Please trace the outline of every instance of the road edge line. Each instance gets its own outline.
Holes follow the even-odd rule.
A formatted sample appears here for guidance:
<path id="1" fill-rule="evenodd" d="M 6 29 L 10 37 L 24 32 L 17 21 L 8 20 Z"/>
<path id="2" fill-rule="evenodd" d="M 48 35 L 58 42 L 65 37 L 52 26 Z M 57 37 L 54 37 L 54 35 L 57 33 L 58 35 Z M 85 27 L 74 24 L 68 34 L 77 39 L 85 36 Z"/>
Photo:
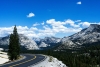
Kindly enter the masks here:
<path id="1" fill-rule="evenodd" d="M 13 63 L 20 61 L 26 58 L 26 56 L 23 56 L 23 58 L 13 61 L 6 63 L 0 65 L 1 66 L 2 66 Z M 22 56 L 22 55 L 21 54 L 21 56 Z"/>
<path id="2" fill-rule="evenodd" d="M 38 54 L 46 57 L 42 60 L 32 65 L 28 66 L 29 67 L 35 66 L 36 65 L 40 63 L 46 59 L 47 59 L 47 56 L 42 54 Z"/>

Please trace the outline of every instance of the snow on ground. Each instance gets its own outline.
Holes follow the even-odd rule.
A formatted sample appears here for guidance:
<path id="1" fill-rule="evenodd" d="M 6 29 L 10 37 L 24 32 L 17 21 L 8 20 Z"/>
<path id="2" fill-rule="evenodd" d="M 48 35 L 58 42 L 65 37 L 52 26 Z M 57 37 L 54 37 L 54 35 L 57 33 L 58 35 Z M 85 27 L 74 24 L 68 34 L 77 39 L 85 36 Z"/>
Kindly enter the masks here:
<path id="1" fill-rule="evenodd" d="M 63 62 L 58 60 L 58 59 L 51 56 L 47 56 L 47 58 L 43 61 L 35 65 L 31 66 L 32 67 L 68 67 L 66 65 L 62 63 Z M 0 50 L 0 64 L 3 64 L 9 61 L 7 54 L 8 53 L 2 52 Z"/>
<path id="2" fill-rule="evenodd" d="M 61 62 L 63 61 L 60 61 L 56 58 L 50 56 L 46 56 L 48 57 L 43 61 L 35 65 L 29 67 L 68 67 L 66 65 Z"/>
<path id="3" fill-rule="evenodd" d="M 0 64 L 3 64 L 9 61 L 7 54 L 8 53 L 2 52 L 0 50 Z"/>

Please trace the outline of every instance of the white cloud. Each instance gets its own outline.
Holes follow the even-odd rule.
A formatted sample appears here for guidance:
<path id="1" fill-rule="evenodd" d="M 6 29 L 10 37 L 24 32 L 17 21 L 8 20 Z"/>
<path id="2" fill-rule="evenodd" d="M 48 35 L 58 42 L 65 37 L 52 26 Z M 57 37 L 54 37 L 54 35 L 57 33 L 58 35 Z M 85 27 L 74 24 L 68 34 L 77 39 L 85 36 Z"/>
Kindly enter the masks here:
<path id="1" fill-rule="evenodd" d="M 79 28 L 80 26 L 75 24 L 74 21 L 73 21 L 69 19 L 63 22 L 59 21 L 55 21 L 55 19 L 49 19 L 51 20 L 47 20 L 47 24 L 50 24 L 52 27 L 52 31 L 55 33 L 59 33 L 60 32 L 64 33 L 77 32 L 81 29 Z M 70 24 L 70 27 L 64 26 L 67 25 Z M 73 29 L 73 27 L 74 27 L 74 28 Z"/>
<path id="2" fill-rule="evenodd" d="M 54 31 L 50 28 L 48 27 L 44 27 L 44 29 L 43 30 L 39 30 L 39 32 L 38 36 L 54 36 L 55 35 Z"/>
<path id="3" fill-rule="evenodd" d="M 36 31 L 39 30 L 35 27 L 31 27 L 30 30 Z"/>
<path id="4" fill-rule="evenodd" d="M 67 25 L 68 24 L 69 24 L 73 27 L 80 27 L 80 26 L 75 24 L 75 21 L 69 19 L 65 21 Z"/>
<path id="5" fill-rule="evenodd" d="M 28 28 L 27 26 L 21 27 L 23 26 L 17 26 L 17 29 L 19 34 L 23 34 L 29 37 L 32 37 L 30 36 L 34 35 L 33 37 L 37 36 L 34 34 L 37 34 L 34 32 L 38 29 L 34 27 Z M 10 27 L 1 27 L 0 30 L 0 37 L 3 37 L 8 35 L 9 34 L 13 33 L 13 30 L 14 26 Z"/>
<path id="6" fill-rule="evenodd" d="M 100 22 L 97 23 L 97 22 L 92 23 L 94 22 L 82 22 L 77 25 L 84 27 L 82 28 L 85 28 L 90 26 L 90 24 L 99 24 L 100 26 Z"/>
<path id="7" fill-rule="evenodd" d="M 77 32 L 81 30 L 80 28 L 77 28 L 77 26 L 74 22 L 74 21 L 68 19 L 68 20 L 61 22 L 63 21 L 57 21 L 54 19 L 49 19 L 51 20 L 47 20 L 46 23 L 48 25 L 44 25 L 44 22 L 42 23 L 43 27 L 42 29 L 36 27 L 37 25 L 41 25 L 37 23 L 33 24 L 33 26 L 29 28 L 26 26 L 17 26 L 18 32 L 19 34 L 23 34 L 29 37 L 41 37 L 50 36 L 54 36 L 58 33 L 67 33 L 65 34 L 72 32 L 73 33 Z M 13 29 L 14 26 L 10 27 L 4 27 L 0 28 L 0 37 L 3 36 L 7 35 L 11 33 L 12 33 Z M 70 24 L 70 28 L 66 26 L 66 25 Z"/>
<path id="8" fill-rule="evenodd" d="M 40 24 L 44 25 L 46 23 L 44 21 Z"/>
<path id="9" fill-rule="evenodd" d="M 37 26 L 41 24 L 38 23 L 34 23 L 36 24 L 33 24 L 33 26 Z"/>
<path id="10" fill-rule="evenodd" d="M 90 26 L 91 23 L 87 22 L 83 22 L 82 25 L 84 27 L 86 27 Z"/>
<path id="11" fill-rule="evenodd" d="M 76 24 L 75 22 L 77 22 L 70 19 L 68 19 L 64 21 L 57 21 L 54 19 L 50 19 L 46 21 L 44 25 L 44 21 L 42 26 L 42 22 L 41 24 L 42 28 L 41 29 L 35 26 L 39 25 L 41 25 L 37 23 L 33 24 L 33 26 L 29 28 L 30 27 L 24 26 L 17 26 L 18 32 L 19 34 L 23 34 L 29 37 L 29 38 L 36 37 L 41 37 L 52 36 L 56 36 L 56 34 L 63 33 L 67 35 L 67 34 L 72 33 L 73 33 L 73 34 L 82 30 L 82 28 L 86 28 L 87 27 L 91 24 L 100 24 L 100 23 L 96 23 L 95 21 L 95 23 L 87 22 L 81 22 L 81 21 Z M 12 27 L 0 27 L 0 37 L 5 36 L 12 33 L 13 31 L 13 27 L 15 26 L 10 26 Z"/>
<path id="12" fill-rule="evenodd" d="M 81 5 L 82 4 L 80 0 L 79 2 L 75 3 Z"/>
<path id="13" fill-rule="evenodd" d="M 30 18 L 35 16 L 35 14 L 31 12 L 31 13 L 28 14 L 27 17 Z"/>
<path id="14" fill-rule="evenodd" d="M 77 20 L 74 22 L 81 22 L 81 20 Z"/>
<path id="15" fill-rule="evenodd" d="M 0 37 L 2 37 L 12 33 L 13 26 L 11 27 L 6 28 L 8 27 L 0 27 Z"/>

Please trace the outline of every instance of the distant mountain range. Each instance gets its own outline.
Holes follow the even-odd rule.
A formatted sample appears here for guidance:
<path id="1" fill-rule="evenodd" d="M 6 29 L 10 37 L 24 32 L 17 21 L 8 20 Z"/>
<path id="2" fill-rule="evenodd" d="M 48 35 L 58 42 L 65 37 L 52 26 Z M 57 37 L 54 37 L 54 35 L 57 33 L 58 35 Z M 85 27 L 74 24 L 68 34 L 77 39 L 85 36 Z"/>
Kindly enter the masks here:
<path id="1" fill-rule="evenodd" d="M 37 38 L 33 38 L 33 39 L 38 45 L 40 49 L 50 49 L 58 45 L 58 44 L 61 40 L 61 38 L 53 37 L 46 37 L 43 39 Z"/>
<path id="2" fill-rule="evenodd" d="M 56 49 L 60 50 L 63 49 L 69 49 L 80 48 L 87 44 L 91 44 L 96 42 L 100 42 L 100 25 L 95 24 L 91 24 L 89 27 L 84 29 L 79 32 L 67 37 L 60 38 L 54 37 L 45 37 L 44 39 L 38 38 L 36 38 L 30 39 L 22 34 L 19 35 L 21 46 L 22 47 L 26 48 L 24 49 L 33 50 L 46 49 L 50 49 L 56 47 Z M 8 45 L 9 41 L 9 36 L 5 36 L 7 37 L 1 37 L 0 40 L 0 47 L 2 47 L 3 45 L 3 47 Z"/>
<path id="3" fill-rule="evenodd" d="M 54 45 L 55 47 L 57 43 L 60 42 L 60 38 L 52 37 L 45 37 L 44 39 L 36 38 L 30 39 L 24 35 L 23 34 L 19 34 L 20 44 L 21 44 L 21 48 L 29 50 L 35 50 L 44 49 L 48 49 L 49 47 L 49 49 L 54 47 Z M 9 36 L 5 36 L 7 37 L 1 37 L 0 40 L 0 48 L 8 48 L 9 40 Z"/>

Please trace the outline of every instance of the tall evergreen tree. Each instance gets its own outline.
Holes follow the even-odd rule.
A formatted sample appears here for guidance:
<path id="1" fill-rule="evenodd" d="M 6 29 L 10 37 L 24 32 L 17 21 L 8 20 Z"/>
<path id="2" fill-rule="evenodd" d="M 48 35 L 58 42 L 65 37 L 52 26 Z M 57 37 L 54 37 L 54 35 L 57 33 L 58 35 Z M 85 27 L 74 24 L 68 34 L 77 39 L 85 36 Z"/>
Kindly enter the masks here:
<path id="1" fill-rule="evenodd" d="M 10 35 L 9 44 L 9 48 L 8 52 L 9 60 L 14 60 L 18 59 L 18 58 L 20 55 L 20 48 L 19 37 L 17 31 L 16 24 L 13 31 L 13 34 Z"/>

